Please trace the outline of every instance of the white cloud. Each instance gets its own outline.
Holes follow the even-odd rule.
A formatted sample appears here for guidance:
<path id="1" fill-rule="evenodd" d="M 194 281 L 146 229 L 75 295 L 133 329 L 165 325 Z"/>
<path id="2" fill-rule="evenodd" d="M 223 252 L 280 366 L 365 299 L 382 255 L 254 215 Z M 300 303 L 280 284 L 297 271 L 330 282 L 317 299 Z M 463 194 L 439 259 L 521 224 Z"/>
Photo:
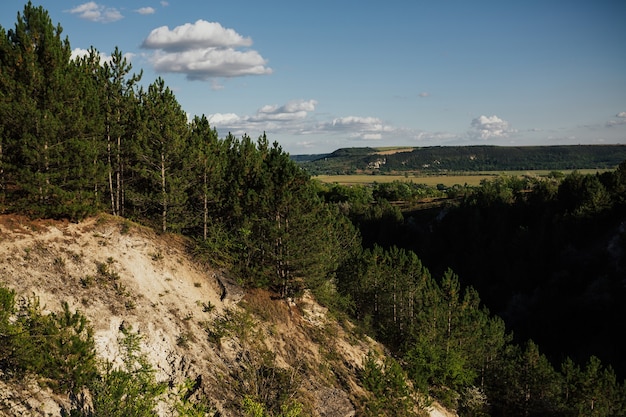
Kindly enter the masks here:
<path id="1" fill-rule="evenodd" d="M 162 7 L 165 7 L 169 6 L 169 2 L 165 1 L 161 1 L 160 3 Z"/>
<path id="2" fill-rule="evenodd" d="M 181 52 L 169 53 L 160 51 L 152 55 L 151 61 L 156 71 L 185 74 L 189 80 L 206 80 L 216 77 L 235 77 L 249 75 L 262 75 L 272 73 L 271 69 L 265 66 L 266 62 L 258 52 L 252 50 L 246 51 L 238 51 L 230 48 L 226 49 L 210 48 L 206 49 L 197 49 Z"/>
<path id="3" fill-rule="evenodd" d="M 224 114 L 220 113 L 216 113 L 208 116 L 207 118 L 211 125 L 217 126 L 221 125 L 225 125 L 227 126 L 240 123 L 241 119 L 237 114 L 231 113 L 226 113 Z"/>
<path id="4" fill-rule="evenodd" d="M 252 40 L 248 37 L 243 37 L 234 30 L 225 28 L 218 23 L 199 20 L 192 24 L 188 23 L 177 27 L 171 30 L 165 26 L 154 29 L 143 42 L 142 47 L 155 50 L 151 58 L 152 63 L 157 71 L 186 74 L 189 80 L 206 80 L 218 77 L 224 78 L 251 75 L 263 75 L 272 73 L 271 68 L 267 67 L 267 62 L 257 51 L 249 49 L 237 49 L 252 46 Z"/>
<path id="5" fill-rule="evenodd" d="M 371 117 L 347 116 L 345 117 L 335 118 L 332 122 L 332 127 L 340 130 L 357 128 L 363 131 L 378 131 L 384 129 L 383 121 L 379 118 Z"/>
<path id="6" fill-rule="evenodd" d="M 150 49 L 161 49 L 167 51 L 183 51 L 192 49 L 207 48 L 222 48 L 246 46 L 252 45 L 252 40 L 249 38 L 244 38 L 234 30 L 225 28 L 216 22 L 208 22 L 203 20 L 199 20 L 192 24 L 189 23 L 176 27 L 172 30 L 165 26 L 154 29 L 143 42 L 142 47 Z"/>
<path id="7" fill-rule="evenodd" d="M 154 14 L 157 11 L 152 7 L 143 7 L 136 10 L 137 13 L 144 15 Z"/>
<path id="8" fill-rule="evenodd" d="M 515 130 L 511 129 L 509 123 L 495 115 L 489 116 L 481 115 L 481 116 L 472 120 L 471 125 L 472 129 L 469 133 L 471 137 L 478 138 L 485 140 L 495 138 L 505 138 L 509 136 L 509 134 L 515 132 Z"/>
<path id="9" fill-rule="evenodd" d="M 74 60 L 80 58 L 84 57 L 89 55 L 90 51 L 86 49 L 80 48 L 74 48 L 71 53 L 70 59 Z M 109 62 L 111 58 L 109 55 L 104 54 L 100 54 L 100 65 L 102 65 L 106 62 Z"/>
<path id="10" fill-rule="evenodd" d="M 211 81 L 211 90 L 215 91 L 219 91 L 224 89 L 226 87 L 221 83 L 217 81 L 219 80 L 213 79 Z"/>
<path id="11" fill-rule="evenodd" d="M 92 1 L 92 2 L 85 3 L 67 11 L 69 13 L 78 15 L 80 18 L 96 22 L 107 23 L 113 22 L 122 19 L 123 15 L 115 8 L 110 8 Z"/>
<path id="12" fill-rule="evenodd" d="M 317 132 L 340 134 L 344 135 L 351 139 L 372 140 L 381 140 L 386 135 L 394 131 L 394 128 L 385 124 L 381 119 L 374 117 L 346 116 L 333 119 L 331 122 L 322 124 L 317 126 Z"/>
<path id="13" fill-rule="evenodd" d="M 86 56 L 88 56 L 90 52 L 89 50 L 81 48 L 74 48 L 71 53 L 71 58 L 72 60 Z M 112 59 L 111 55 L 99 53 L 100 57 L 100 65 L 104 65 L 104 63 L 111 63 Z M 125 58 L 129 61 L 134 57 L 134 53 L 124 53 L 123 56 Z"/>
<path id="14" fill-rule="evenodd" d="M 431 96 L 430 95 L 430 93 L 428 92 L 420 92 L 419 95 L 419 97 L 423 97 L 423 98 Z"/>
<path id="15" fill-rule="evenodd" d="M 626 125 L 626 111 L 623 111 L 618 113 L 614 116 L 618 119 L 613 119 L 606 122 L 606 127 L 612 127 L 622 125 Z"/>
<path id="16" fill-rule="evenodd" d="M 293 120 L 300 120 L 306 118 L 309 112 L 314 111 L 317 104 L 317 100 L 293 100 L 282 106 L 270 105 L 265 105 L 258 110 L 256 116 L 252 117 L 251 120 L 258 121 L 270 120 L 275 121 L 280 120 L 284 121 Z"/>
<path id="17" fill-rule="evenodd" d="M 258 133 L 265 131 L 277 133 L 305 134 L 313 123 L 312 119 L 308 118 L 309 114 L 314 111 L 317 104 L 316 100 L 293 100 L 281 106 L 273 105 L 266 105 L 261 107 L 254 115 L 242 116 L 232 113 L 218 113 L 206 116 L 210 123 L 220 130 L 226 130 L 236 134 L 240 134 L 247 133 L 251 134 Z"/>

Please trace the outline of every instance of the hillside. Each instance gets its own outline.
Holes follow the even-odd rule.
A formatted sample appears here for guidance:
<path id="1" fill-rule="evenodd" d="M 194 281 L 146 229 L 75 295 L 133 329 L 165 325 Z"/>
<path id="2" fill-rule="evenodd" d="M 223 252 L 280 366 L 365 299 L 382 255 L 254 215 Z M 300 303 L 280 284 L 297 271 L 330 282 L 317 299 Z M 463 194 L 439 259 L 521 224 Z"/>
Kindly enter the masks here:
<path id="1" fill-rule="evenodd" d="M 270 293 L 258 290 L 244 291 L 223 271 L 199 264 L 190 257 L 184 239 L 173 235 L 157 235 L 151 230 L 111 216 L 102 215 L 77 223 L 44 220 L 32 221 L 21 216 L 0 216 L 0 283 L 27 297 L 38 296 L 44 311 L 58 311 L 62 302 L 67 300 L 71 309 L 81 310 L 93 327 L 98 357 L 118 364 L 120 328 L 133 328 L 142 336 L 141 350 L 155 368 L 157 378 L 173 388 L 188 378 L 201 382 L 194 396 L 204 396 L 222 416 L 242 416 L 241 405 L 244 395 L 267 387 L 260 369 L 272 369 L 276 374 L 289 377 L 291 393 L 314 416 L 349 416 L 362 414 L 360 408 L 368 394 L 361 385 L 358 373 L 369 350 L 383 351 L 375 342 L 352 331 L 349 324 L 340 325 L 320 306 L 308 296 L 289 302 L 273 298 Z M 69 398 L 51 391 L 33 377 L 19 382 L 0 379 L 0 416 L 60 415 L 62 407 L 69 408 Z M 161 415 L 169 415 L 167 401 L 160 404 Z M 445 411 L 433 407 L 431 416 L 444 416 Z"/>
<path id="2" fill-rule="evenodd" d="M 293 159 L 313 175 L 326 174 L 348 174 L 360 172 L 415 172 L 426 173 L 527 170 L 560 170 L 613 168 L 626 159 L 626 145 L 565 145 L 561 146 L 446 146 L 403 148 L 341 148 L 330 154 L 320 155 L 316 158 L 310 155 L 304 156 L 294 156 Z"/>

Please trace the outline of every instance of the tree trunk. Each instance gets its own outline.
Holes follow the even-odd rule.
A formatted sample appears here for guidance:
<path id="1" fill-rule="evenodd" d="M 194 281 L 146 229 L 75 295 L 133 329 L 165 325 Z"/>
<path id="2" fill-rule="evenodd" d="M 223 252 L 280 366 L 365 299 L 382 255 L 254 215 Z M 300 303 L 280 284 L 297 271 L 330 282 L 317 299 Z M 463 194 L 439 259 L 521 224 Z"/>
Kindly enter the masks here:
<path id="1" fill-rule="evenodd" d="M 161 152 L 161 180 L 162 202 L 162 231 L 164 234 L 167 230 L 167 219 L 168 203 L 166 189 L 166 178 L 165 173 L 166 175 L 165 160 L 165 154 Z"/>
<path id="2" fill-rule="evenodd" d="M 204 181 L 203 210 L 203 236 L 205 242 L 208 236 L 208 190 L 207 192 L 208 186 L 208 177 L 205 169 L 203 181 Z"/>
<path id="3" fill-rule="evenodd" d="M 109 190 L 111 202 L 111 211 L 114 216 L 118 215 L 116 208 L 114 196 L 113 177 L 113 170 L 111 154 L 111 145 L 110 126 L 107 125 L 106 129 L 107 131 L 107 152 L 108 174 Z"/>
<path id="4" fill-rule="evenodd" d="M 122 173 L 121 150 L 121 137 L 119 134 L 117 137 L 116 162 L 116 181 L 115 202 L 116 210 L 119 215 L 123 216 L 123 210 L 121 197 L 122 195 Z M 122 122 L 118 120 L 118 124 Z"/>

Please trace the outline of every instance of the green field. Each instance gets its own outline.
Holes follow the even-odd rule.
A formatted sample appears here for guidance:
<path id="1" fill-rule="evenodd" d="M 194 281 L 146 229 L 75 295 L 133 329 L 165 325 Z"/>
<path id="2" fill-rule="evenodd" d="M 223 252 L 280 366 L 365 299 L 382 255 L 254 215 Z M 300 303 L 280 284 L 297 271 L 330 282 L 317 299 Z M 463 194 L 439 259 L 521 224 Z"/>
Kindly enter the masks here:
<path id="1" fill-rule="evenodd" d="M 322 175 L 314 176 L 313 178 L 325 183 L 336 183 L 344 185 L 383 183 L 398 181 L 409 182 L 434 186 L 441 184 L 445 186 L 462 185 L 475 186 L 480 185 L 481 181 L 485 179 L 492 179 L 502 175 L 513 176 L 547 176 L 552 171 L 544 170 L 537 170 L 535 171 L 509 171 L 499 172 L 493 171 L 483 172 L 420 176 L 411 174 L 403 175 L 373 175 L 369 174 L 357 175 Z M 607 170 L 586 169 L 577 171 L 582 174 L 593 174 Z M 559 171 L 565 174 L 571 173 L 573 171 Z"/>

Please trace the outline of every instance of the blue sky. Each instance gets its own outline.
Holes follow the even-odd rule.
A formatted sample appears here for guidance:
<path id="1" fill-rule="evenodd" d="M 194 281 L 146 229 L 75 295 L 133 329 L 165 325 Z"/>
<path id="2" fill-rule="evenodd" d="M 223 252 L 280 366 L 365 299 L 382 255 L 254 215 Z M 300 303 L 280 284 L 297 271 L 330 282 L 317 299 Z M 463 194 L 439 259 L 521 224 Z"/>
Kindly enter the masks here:
<path id="1" fill-rule="evenodd" d="M 265 131 L 270 141 L 276 140 L 290 154 L 325 153 L 342 147 L 363 146 L 529 145 L 626 143 L 626 0 L 553 1 L 373 0 L 267 1 L 103 0 L 95 2 L 44 0 L 32 2 L 48 10 L 54 23 L 60 23 L 76 54 L 93 46 L 104 55 L 118 47 L 130 58 L 134 71 L 144 70 L 143 85 L 148 85 L 161 75 L 189 116 L 205 114 L 223 138 L 229 131 L 238 136 L 246 133 L 255 139 Z M 26 1 L 1 0 L 0 25 L 6 29 L 12 28 Z"/>

